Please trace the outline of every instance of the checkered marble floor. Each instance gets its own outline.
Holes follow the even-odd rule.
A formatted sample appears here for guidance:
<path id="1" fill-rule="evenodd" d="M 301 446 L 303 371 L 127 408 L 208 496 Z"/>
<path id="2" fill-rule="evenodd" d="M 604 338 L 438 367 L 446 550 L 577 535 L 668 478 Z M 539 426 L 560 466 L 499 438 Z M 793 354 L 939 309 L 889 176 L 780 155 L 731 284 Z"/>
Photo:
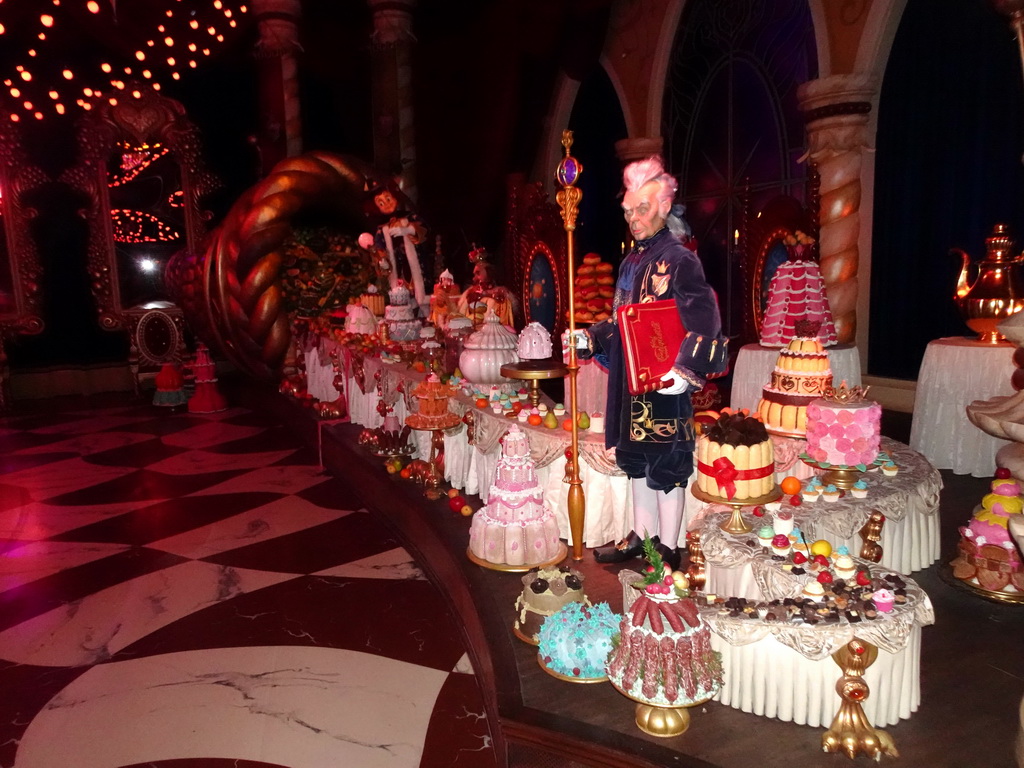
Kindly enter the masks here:
<path id="1" fill-rule="evenodd" d="M 496 765 L 477 681 L 445 600 L 379 520 L 352 507 L 347 483 L 322 473 L 314 454 L 267 417 L 240 409 L 200 416 L 140 404 L 0 418 L 0 768 L 228 768 L 378 768 Z"/>

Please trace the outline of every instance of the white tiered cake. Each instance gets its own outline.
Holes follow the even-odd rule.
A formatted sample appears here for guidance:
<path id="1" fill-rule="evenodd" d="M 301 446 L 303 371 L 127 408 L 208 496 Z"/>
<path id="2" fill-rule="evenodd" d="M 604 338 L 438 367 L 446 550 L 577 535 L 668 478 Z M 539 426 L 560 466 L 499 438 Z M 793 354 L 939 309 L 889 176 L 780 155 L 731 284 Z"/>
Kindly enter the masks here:
<path id="1" fill-rule="evenodd" d="M 418 340 L 422 322 L 416 318 L 416 306 L 411 303 L 411 294 L 404 281 L 400 281 L 389 293 L 389 304 L 385 309 L 385 317 L 391 339 L 397 341 L 413 341 Z"/>
<path id="2" fill-rule="evenodd" d="M 497 464 L 495 480 L 491 487 L 487 505 L 473 515 L 470 533 L 470 552 L 478 560 L 505 566 L 535 566 L 554 562 L 564 556 L 565 546 L 560 540 L 559 529 L 553 511 L 544 505 L 542 493 L 530 454 L 527 435 L 514 423 L 502 440 L 502 455 Z"/>

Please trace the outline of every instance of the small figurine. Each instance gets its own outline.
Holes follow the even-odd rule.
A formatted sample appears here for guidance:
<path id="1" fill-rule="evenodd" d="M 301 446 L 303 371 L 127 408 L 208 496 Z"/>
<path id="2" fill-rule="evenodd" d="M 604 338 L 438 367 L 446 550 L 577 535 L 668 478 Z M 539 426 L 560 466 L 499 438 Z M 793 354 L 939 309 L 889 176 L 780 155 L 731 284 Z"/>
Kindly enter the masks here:
<path id="1" fill-rule="evenodd" d="M 430 309 L 429 322 L 442 330 L 447 328 L 449 318 L 457 313 L 458 307 L 459 292 L 452 275 L 448 270 L 444 270 L 435 284 L 430 303 Z"/>
<path id="2" fill-rule="evenodd" d="M 884 550 L 880 544 L 885 518 L 881 512 L 873 511 L 865 524 L 859 531 L 863 543 L 860 554 L 861 558 L 873 562 L 880 562 Z"/>
<path id="3" fill-rule="evenodd" d="M 484 248 L 474 248 L 469 255 L 470 261 L 474 263 L 472 283 L 460 297 L 458 305 L 459 312 L 472 320 L 475 328 L 481 325 L 488 308 L 493 308 L 502 325 L 513 326 L 513 307 L 510 294 L 504 287 L 496 285 L 493 277 L 491 264 L 487 261 L 487 253 Z"/>

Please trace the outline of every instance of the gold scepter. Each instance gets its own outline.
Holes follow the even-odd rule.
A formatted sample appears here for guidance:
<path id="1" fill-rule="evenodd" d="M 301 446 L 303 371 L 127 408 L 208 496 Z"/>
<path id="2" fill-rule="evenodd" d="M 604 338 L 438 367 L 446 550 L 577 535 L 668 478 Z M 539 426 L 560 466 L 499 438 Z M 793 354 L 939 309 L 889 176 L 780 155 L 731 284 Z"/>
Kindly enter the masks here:
<path id="1" fill-rule="evenodd" d="M 577 378 L 578 367 L 575 341 L 574 236 L 579 203 L 583 192 L 575 186 L 583 169 L 581 163 L 571 156 L 570 151 L 573 140 L 572 131 L 563 130 L 561 142 L 566 152 L 555 172 L 555 179 L 561 187 L 556 196 L 567 235 L 568 303 L 568 325 L 569 335 L 567 367 L 569 380 L 569 400 L 571 424 L 571 444 L 565 480 L 569 483 L 568 498 L 568 513 L 572 543 L 572 559 L 582 561 L 585 512 L 585 500 L 579 468 L 579 440 L 578 427 Z"/>

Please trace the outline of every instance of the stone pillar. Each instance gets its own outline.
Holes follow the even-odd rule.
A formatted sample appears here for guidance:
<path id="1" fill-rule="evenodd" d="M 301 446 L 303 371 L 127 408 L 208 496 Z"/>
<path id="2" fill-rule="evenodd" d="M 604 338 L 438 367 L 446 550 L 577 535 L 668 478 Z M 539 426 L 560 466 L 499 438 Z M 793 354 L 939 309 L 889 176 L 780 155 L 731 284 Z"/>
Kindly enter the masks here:
<path id="1" fill-rule="evenodd" d="M 831 76 L 802 84 L 798 90 L 799 106 L 804 113 L 808 136 L 808 158 L 816 164 L 821 179 L 820 240 L 821 268 L 840 343 L 854 343 L 856 339 L 858 284 L 862 160 L 865 152 L 869 151 L 869 113 L 877 98 L 877 83 L 871 76 L 856 74 Z"/>
<path id="2" fill-rule="evenodd" d="M 265 174 L 282 159 L 300 154 L 302 149 L 297 53 L 302 50 L 298 40 L 298 21 L 301 15 L 301 0 L 254 0 L 253 9 L 258 26 L 259 36 L 255 49 L 259 65 L 261 123 L 257 143 L 260 154 L 261 170 Z"/>
<path id="3" fill-rule="evenodd" d="M 632 137 L 615 142 L 616 155 L 624 167 L 634 161 L 645 159 L 652 156 L 662 157 L 663 143 L 663 137 Z"/>
<path id="4" fill-rule="evenodd" d="M 367 0 L 373 14 L 372 51 L 372 103 L 374 126 L 374 159 L 377 166 L 401 175 L 403 192 L 415 202 L 416 194 L 414 116 L 412 93 L 412 76 L 411 53 L 415 37 L 412 31 L 413 11 L 417 0 Z"/>

